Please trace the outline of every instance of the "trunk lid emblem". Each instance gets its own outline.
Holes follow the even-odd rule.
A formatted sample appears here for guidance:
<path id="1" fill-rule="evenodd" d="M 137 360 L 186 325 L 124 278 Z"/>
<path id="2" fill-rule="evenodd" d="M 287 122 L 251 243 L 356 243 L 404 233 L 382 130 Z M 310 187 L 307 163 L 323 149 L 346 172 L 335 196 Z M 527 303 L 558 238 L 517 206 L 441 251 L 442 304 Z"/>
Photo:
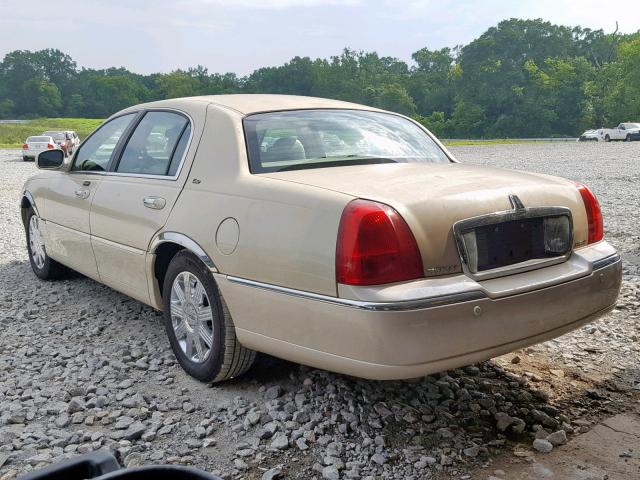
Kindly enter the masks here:
<path id="1" fill-rule="evenodd" d="M 518 196 L 513 194 L 509 194 L 509 200 L 514 211 L 515 210 L 522 210 L 526 208 Z"/>

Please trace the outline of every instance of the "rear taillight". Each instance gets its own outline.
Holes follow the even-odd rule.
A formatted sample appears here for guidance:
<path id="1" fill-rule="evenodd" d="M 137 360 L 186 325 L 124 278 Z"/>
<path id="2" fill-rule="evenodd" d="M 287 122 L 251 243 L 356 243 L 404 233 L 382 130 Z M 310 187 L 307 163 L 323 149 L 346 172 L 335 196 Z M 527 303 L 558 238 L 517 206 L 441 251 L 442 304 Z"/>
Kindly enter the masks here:
<path id="1" fill-rule="evenodd" d="M 29 147 L 27 143 L 25 143 L 22 145 L 22 149 L 28 149 Z"/>
<path id="2" fill-rule="evenodd" d="M 416 279 L 424 276 L 421 256 L 415 238 L 403 218 L 390 206 L 372 201 L 358 199 L 349 203 L 343 211 L 338 232 L 336 255 L 336 278 L 338 283 L 353 285 L 375 285 Z"/>
<path id="3" fill-rule="evenodd" d="M 56 147 L 52 144 L 50 142 L 47 146 L 48 149 L 52 149 Z"/>
<path id="4" fill-rule="evenodd" d="M 604 235 L 603 226 L 603 219 L 600 206 L 597 198 L 589 188 L 583 184 L 576 182 L 576 184 L 582 198 L 586 212 L 588 224 L 588 245 L 602 240 Z"/>

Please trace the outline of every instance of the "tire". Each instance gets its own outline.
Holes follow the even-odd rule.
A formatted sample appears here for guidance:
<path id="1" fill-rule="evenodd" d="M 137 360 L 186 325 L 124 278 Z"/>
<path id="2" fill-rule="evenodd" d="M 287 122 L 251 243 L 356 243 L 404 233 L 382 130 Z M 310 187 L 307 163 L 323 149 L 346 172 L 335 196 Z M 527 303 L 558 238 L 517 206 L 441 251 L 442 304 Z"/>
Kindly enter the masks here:
<path id="1" fill-rule="evenodd" d="M 610 142 L 611 140 L 610 136 L 608 134 L 604 136 L 606 137 L 604 138 L 605 142 Z"/>
<path id="2" fill-rule="evenodd" d="M 39 226 L 41 221 L 31 206 L 28 208 L 25 229 L 27 244 L 27 249 L 31 266 L 33 271 L 40 279 L 47 280 L 54 280 L 66 277 L 70 271 L 65 266 L 47 256 Z"/>
<path id="3" fill-rule="evenodd" d="M 29 161 L 29 158 L 25 156 L 23 156 L 23 161 L 25 162 Z"/>
<path id="4" fill-rule="evenodd" d="M 631 135 L 629 134 L 627 134 L 625 140 L 626 142 L 630 142 L 632 141 L 631 139 Z"/>
<path id="5" fill-rule="evenodd" d="M 206 266 L 192 253 L 184 250 L 177 253 L 170 263 L 164 281 L 163 292 L 164 324 L 173 351 L 182 368 L 191 376 L 203 382 L 220 382 L 244 374 L 254 362 L 256 352 L 242 346 L 236 338 L 233 320 L 212 276 Z"/>

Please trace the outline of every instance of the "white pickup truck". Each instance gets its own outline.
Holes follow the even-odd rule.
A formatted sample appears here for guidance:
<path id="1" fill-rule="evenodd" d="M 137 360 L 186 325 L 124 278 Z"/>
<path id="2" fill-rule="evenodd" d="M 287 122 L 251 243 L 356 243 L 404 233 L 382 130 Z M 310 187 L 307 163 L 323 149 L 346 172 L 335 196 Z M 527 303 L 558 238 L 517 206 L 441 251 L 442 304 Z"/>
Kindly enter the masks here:
<path id="1" fill-rule="evenodd" d="M 617 140 L 627 141 L 631 141 L 635 139 L 640 131 L 640 123 L 620 123 L 617 127 L 609 129 L 601 129 L 601 136 L 604 140 L 606 142 Z"/>

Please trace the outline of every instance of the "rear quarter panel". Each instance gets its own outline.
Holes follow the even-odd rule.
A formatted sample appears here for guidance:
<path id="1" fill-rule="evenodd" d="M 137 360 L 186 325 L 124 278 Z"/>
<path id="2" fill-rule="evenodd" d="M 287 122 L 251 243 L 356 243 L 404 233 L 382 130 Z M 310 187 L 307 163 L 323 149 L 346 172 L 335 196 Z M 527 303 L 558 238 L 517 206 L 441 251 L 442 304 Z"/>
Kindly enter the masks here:
<path id="1" fill-rule="evenodd" d="M 338 226 L 343 208 L 353 197 L 319 188 L 295 184 L 250 174 L 240 114 L 231 110 L 210 105 L 205 129 L 184 190 L 175 205 L 165 229 L 186 234 L 198 243 L 209 255 L 221 273 L 292 288 L 336 296 L 335 267 L 335 250 Z M 228 218 L 234 218 L 240 227 L 237 246 L 231 254 L 224 254 L 216 243 L 216 233 L 221 222 Z"/>

